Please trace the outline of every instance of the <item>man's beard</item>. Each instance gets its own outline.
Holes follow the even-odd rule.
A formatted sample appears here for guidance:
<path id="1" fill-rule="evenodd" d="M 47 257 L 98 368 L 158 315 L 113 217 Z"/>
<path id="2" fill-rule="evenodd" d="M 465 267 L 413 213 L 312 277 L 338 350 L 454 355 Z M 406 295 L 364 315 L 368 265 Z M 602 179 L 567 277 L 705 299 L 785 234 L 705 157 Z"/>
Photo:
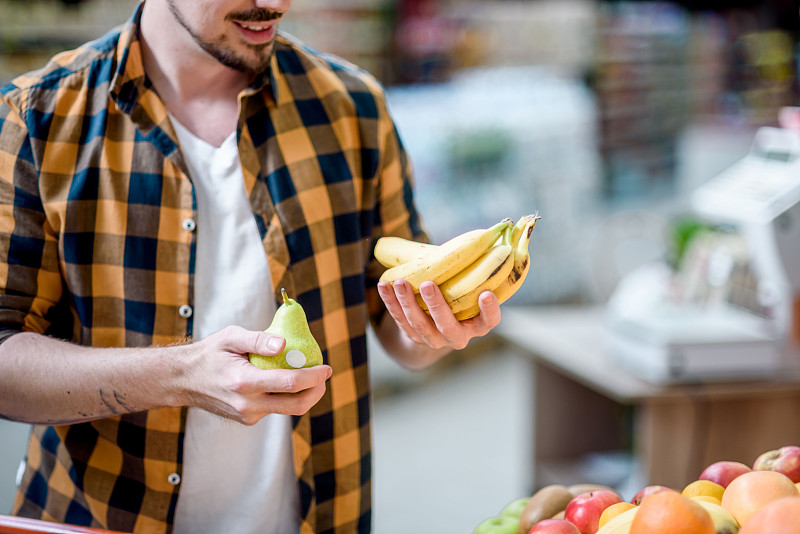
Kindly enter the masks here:
<path id="1" fill-rule="evenodd" d="M 273 41 L 259 45 L 243 44 L 255 53 L 249 57 L 238 55 L 233 50 L 224 47 L 222 43 L 219 44 L 206 41 L 194 36 L 199 45 L 209 54 L 222 64 L 235 70 L 250 74 L 259 74 L 266 70 L 268 66 L 272 50 Z"/>
<path id="2" fill-rule="evenodd" d="M 225 66 L 249 74 L 258 74 L 266 70 L 270 60 L 274 39 L 267 43 L 259 44 L 242 43 L 242 46 L 250 50 L 252 54 L 238 54 L 232 49 L 225 46 L 227 37 L 223 36 L 216 42 L 209 41 L 200 36 L 191 28 L 175 5 L 174 0 L 168 0 L 168 5 L 171 12 L 180 25 L 185 28 L 195 41 L 203 50 Z M 246 12 L 228 14 L 225 20 L 235 20 L 241 22 L 261 22 L 280 18 L 283 13 L 260 9 L 254 9 Z"/>

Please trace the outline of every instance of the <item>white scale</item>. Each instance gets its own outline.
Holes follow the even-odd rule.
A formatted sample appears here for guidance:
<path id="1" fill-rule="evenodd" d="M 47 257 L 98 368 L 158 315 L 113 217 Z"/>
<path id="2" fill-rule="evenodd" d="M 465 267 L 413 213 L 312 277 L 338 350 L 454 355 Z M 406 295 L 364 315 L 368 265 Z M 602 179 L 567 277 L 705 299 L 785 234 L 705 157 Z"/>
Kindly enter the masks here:
<path id="1" fill-rule="evenodd" d="M 609 355 L 634 374 L 654 383 L 669 383 L 773 377 L 797 368 L 797 348 L 790 343 L 793 325 L 798 323 L 792 312 L 800 292 L 800 134 L 780 128 L 764 127 L 757 131 L 749 155 L 697 189 L 691 197 L 692 208 L 709 222 L 734 225 L 746 242 L 753 268 L 758 278 L 758 292 L 769 297 L 772 316 L 767 318 L 728 305 L 705 309 L 693 304 L 665 303 L 625 310 L 609 306 Z M 626 287 L 626 291 L 649 291 L 647 287 Z"/>

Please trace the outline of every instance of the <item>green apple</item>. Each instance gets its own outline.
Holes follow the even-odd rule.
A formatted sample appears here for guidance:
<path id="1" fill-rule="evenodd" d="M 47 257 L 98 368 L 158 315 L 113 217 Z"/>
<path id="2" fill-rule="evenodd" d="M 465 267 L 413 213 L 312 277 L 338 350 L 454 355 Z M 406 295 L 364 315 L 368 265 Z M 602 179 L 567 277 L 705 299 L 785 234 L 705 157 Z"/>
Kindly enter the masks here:
<path id="1" fill-rule="evenodd" d="M 518 530 L 519 520 L 509 516 L 500 515 L 486 519 L 477 525 L 472 534 L 518 534 Z"/>
<path id="2" fill-rule="evenodd" d="M 529 501 L 531 497 L 525 497 L 523 498 L 519 498 L 512 501 L 505 506 L 501 512 L 499 516 L 508 516 L 514 518 L 518 520 L 521 516 L 523 510 Z"/>

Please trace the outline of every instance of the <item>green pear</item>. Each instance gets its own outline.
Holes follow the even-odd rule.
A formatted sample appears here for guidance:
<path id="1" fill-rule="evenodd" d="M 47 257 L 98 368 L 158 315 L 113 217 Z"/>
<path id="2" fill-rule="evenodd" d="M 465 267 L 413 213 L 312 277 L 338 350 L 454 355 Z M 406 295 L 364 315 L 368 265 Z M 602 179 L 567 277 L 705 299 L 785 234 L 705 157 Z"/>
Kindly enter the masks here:
<path id="1" fill-rule="evenodd" d="M 286 345 L 282 352 L 273 356 L 266 356 L 253 353 L 249 353 L 249 359 L 252 364 L 262 369 L 292 369 L 315 366 L 324 363 L 320 347 L 312 335 L 308 325 L 307 318 L 301 305 L 287 295 L 286 290 L 282 289 L 283 304 L 277 310 L 270 325 L 265 331 L 282 337 L 286 340 Z"/>

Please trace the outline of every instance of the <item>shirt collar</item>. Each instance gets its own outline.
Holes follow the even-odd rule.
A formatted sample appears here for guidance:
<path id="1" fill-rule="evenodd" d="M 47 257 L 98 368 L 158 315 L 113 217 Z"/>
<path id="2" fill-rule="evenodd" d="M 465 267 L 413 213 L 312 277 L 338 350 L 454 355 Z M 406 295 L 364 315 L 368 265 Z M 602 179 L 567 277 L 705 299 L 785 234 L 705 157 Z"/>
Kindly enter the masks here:
<path id="1" fill-rule="evenodd" d="M 141 42 L 139 36 L 139 30 L 144 0 L 138 4 L 131 17 L 120 31 L 119 44 L 116 54 L 116 69 L 111 80 L 109 93 L 112 99 L 121 111 L 130 114 L 137 106 L 141 94 L 147 81 L 142 58 Z M 279 69 L 274 50 L 268 68 L 263 72 L 258 74 L 248 88 L 244 90 L 240 96 L 249 96 L 262 91 L 273 103 L 278 102 L 277 85 L 273 75 Z"/>

